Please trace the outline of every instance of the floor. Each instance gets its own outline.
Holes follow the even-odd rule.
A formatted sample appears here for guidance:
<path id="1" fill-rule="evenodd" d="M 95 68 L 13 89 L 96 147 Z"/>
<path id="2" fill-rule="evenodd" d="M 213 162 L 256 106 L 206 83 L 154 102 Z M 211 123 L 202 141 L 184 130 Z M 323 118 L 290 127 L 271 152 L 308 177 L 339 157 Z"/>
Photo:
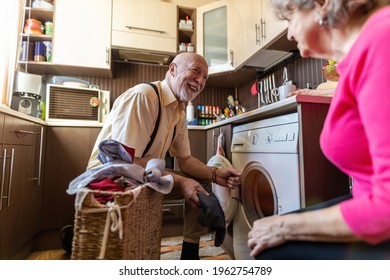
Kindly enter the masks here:
<path id="1" fill-rule="evenodd" d="M 202 237 L 201 240 L 199 254 L 201 260 L 230 260 L 230 258 L 221 247 L 217 247 L 213 246 L 214 242 L 211 233 Z M 180 260 L 182 237 L 180 236 L 177 237 L 166 237 L 162 238 L 161 247 L 161 260 Z M 69 260 L 70 256 L 62 249 L 55 250 L 51 250 L 35 252 L 28 257 L 29 260 Z"/>

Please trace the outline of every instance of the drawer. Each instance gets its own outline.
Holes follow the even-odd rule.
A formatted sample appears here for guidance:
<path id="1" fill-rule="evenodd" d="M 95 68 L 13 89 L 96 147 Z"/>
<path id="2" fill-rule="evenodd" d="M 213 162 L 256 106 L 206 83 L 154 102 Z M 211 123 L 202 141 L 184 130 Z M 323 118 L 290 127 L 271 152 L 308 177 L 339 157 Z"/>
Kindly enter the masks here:
<path id="1" fill-rule="evenodd" d="M 31 122 L 11 116 L 5 115 L 4 127 L 3 134 L 3 144 L 24 145 L 33 145 L 34 141 L 34 132 L 35 130 L 33 121 Z"/>
<path id="2" fill-rule="evenodd" d="M 183 219 L 184 215 L 184 200 L 173 200 L 171 201 L 164 201 L 163 210 L 163 220 Z"/>

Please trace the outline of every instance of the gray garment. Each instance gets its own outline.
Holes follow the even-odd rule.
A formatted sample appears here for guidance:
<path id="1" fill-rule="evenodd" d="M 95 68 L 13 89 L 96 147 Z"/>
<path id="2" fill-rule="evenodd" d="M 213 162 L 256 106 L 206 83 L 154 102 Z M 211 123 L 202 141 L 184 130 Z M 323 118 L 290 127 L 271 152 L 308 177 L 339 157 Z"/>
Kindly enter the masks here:
<path id="1" fill-rule="evenodd" d="M 76 178 L 70 182 L 67 192 L 68 194 L 72 195 L 76 194 L 79 190 L 88 186 L 90 182 L 99 181 L 113 175 L 120 175 L 126 180 L 133 183 L 144 184 L 164 194 L 169 193 L 173 187 L 173 178 L 171 175 L 161 176 L 165 166 L 165 161 L 161 159 L 153 159 L 149 160 L 145 169 L 139 165 L 131 163 L 132 161 L 132 156 L 127 153 L 127 152 L 120 143 L 114 140 L 104 140 L 99 145 L 99 159 L 104 163 L 100 166 L 87 170 Z M 131 162 L 125 161 L 125 160 L 130 158 Z"/>

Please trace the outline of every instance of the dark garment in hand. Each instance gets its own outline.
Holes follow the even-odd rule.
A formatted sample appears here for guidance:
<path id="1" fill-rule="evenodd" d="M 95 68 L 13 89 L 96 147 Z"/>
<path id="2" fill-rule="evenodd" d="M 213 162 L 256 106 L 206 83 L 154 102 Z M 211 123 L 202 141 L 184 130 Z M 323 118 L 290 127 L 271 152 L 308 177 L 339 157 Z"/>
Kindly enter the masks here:
<path id="1" fill-rule="evenodd" d="M 211 232 L 215 232 L 215 237 L 214 244 L 217 248 L 219 246 L 223 243 L 225 236 L 226 230 L 226 226 L 224 213 L 220 204 L 217 198 L 213 193 L 209 191 L 209 197 L 203 193 L 199 192 L 197 193 L 201 204 L 201 211 L 197 222 L 203 226 L 210 228 Z"/>

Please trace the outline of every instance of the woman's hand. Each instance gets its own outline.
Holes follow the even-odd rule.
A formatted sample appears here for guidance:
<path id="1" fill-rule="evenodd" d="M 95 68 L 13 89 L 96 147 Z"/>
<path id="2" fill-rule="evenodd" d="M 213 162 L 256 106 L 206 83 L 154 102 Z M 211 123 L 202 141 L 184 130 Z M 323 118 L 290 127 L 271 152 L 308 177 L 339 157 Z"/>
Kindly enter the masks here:
<path id="1" fill-rule="evenodd" d="M 268 248 L 274 247 L 282 244 L 287 241 L 285 237 L 287 233 L 287 230 L 284 224 L 284 216 L 273 215 L 275 216 L 266 217 L 255 221 L 253 225 L 253 229 L 248 233 L 248 247 L 252 250 L 249 256 L 255 257 L 264 250 Z"/>

